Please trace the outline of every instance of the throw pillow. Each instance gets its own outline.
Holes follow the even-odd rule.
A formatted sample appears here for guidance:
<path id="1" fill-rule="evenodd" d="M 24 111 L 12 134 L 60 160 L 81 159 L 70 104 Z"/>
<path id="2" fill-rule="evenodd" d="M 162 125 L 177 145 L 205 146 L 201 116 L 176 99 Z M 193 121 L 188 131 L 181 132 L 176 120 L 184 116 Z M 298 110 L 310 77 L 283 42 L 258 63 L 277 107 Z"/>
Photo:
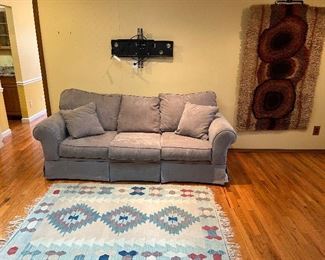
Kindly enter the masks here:
<path id="1" fill-rule="evenodd" d="M 206 140 L 208 139 L 208 129 L 211 123 L 215 118 L 218 111 L 217 106 L 208 106 L 192 104 L 188 102 L 186 104 L 177 129 L 175 132 L 176 134 L 198 138 Z"/>
<path id="2" fill-rule="evenodd" d="M 66 124 L 69 134 L 74 138 L 79 138 L 87 136 L 103 134 L 105 132 L 97 116 L 95 103 L 92 102 L 88 104 L 71 110 L 61 110 L 60 112 Z"/>
<path id="3" fill-rule="evenodd" d="M 60 109 L 65 110 L 69 109 L 69 110 L 94 102 L 96 105 L 96 110 L 99 121 L 104 129 L 104 130 L 109 131 L 115 131 L 117 128 L 117 121 L 120 108 L 121 98 L 121 94 L 99 94 L 85 91 L 76 89 L 65 89 L 61 94 L 60 101 L 59 105 Z"/>
<path id="4" fill-rule="evenodd" d="M 160 102 L 161 122 L 160 128 L 162 132 L 170 132 L 176 130 L 183 112 L 186 102 L 199 105 L 213 106 L 217 106 L 216 98 L 216 94 L 211 91 L 202 92 L 187 94 L 175 94 L 159 93 Z"/>

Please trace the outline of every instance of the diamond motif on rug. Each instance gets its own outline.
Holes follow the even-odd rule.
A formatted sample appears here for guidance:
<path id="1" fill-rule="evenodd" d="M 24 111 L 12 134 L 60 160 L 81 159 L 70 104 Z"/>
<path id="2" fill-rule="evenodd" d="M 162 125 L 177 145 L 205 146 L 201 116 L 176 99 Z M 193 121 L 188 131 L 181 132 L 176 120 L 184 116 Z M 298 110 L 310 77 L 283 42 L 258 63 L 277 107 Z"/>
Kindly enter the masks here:
<path id="1" fill-rule="evenodd" d="M 34 207 L 14 234 L 2 247 L 0 242 L 0 259 L 65 259 L 84 260 L 88 259 L 109 260 L 136 260 L 140 259 L 153 260 L 203 260 L 210 259 L 235 260 L 238 254 L 237 246 L 232 240 L 232 234 L 229 230 L 229 222 L 225 217 L 221 207 L 213 201 L 213 192 L 208 188 L 203 186 L 166 185 L 141 185 L 94 183 L 72 184 L 54 184 L 47 193 Z M 198 200 L 198 194 L 203 194 L 208 200 Z M 91 193 L 83 193 L 83 191 L 94 191 Z"/>
<path id="2" fill-rule="evenodd" d="M 135 227 L 146 222 L 149 218 L 144 214 L 142 213 L 138 210 L 130 206 L 123 206 L 116 209 L 114 210 L 106 213 L 102 216 L 101 220 L 111 228 L 113 232 L 118 233 L 122 233 L 134 228 Z"/>
<path id="3" fill-rule="evenodd" d="M 200 220 L 199 219 L 199 218 L 194 216 L 186 211 L 175 206 L 169 206 L 150 216 L 150 222 L 154 223 L 156 226 L 166 231 L 171 234 L 178 234 L 182 231 L 190 226 L 194 223 Z"/>
<path id="4" fill-rule="evenodd" d="M 62 209 L 54 212 L 49 215 L 48 216 L 49 223 L 53 225 L 59 232 L 64 234 L 72 232 L 96 221 L 100 216 L 97 212 L 88 206 L 84 204 L 78 204 L 71 207 Z"/>

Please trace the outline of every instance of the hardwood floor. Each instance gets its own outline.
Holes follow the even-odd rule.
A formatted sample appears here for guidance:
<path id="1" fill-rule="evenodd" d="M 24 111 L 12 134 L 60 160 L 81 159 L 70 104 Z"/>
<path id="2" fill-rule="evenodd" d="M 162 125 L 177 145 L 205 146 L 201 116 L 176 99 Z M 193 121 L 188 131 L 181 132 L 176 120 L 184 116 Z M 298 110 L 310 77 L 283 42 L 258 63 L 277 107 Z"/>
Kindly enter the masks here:
<path id="1" fill-rule="evenodd" d="M 230 218 L 235 234 L 235 238 L 241 247 L 243 259 L 325 259 L 325 198 L 324 194 L 325 182 L 325 153 L 315 152 L 250 152 L 230 151 L 229 156 L 229 170 L 231 178 L 230 184 L 225 187 L 211 186 L 215 194 L 215 199 L 223 208 Z M 42 196 L 54 181 L 48 181 L 43 178 L 43 157 L 40 144 L 32 138 L 32 128 L 35 124 L 22 124 L 15 122 L 10 122 L 12 136 L 5 139 L 5 147 L 0 150 L 0 237 L 4 235 L 5 230 L 8 224 L 15 216 L 24 214 L 24 208 L 32 203 L 35 198 Z"/>

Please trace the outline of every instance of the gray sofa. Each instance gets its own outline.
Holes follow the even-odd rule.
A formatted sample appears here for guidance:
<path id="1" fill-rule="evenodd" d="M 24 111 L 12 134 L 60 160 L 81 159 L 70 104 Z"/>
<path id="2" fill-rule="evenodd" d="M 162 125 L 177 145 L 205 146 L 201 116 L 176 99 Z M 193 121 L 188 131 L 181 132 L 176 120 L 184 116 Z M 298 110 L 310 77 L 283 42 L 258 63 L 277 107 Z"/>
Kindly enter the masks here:
<path id="1" fill-rule="evenodd" d="M 44 174 L 47 179 L 70 179 L 112 181 L 145 181 L 166 183 L 167 182 L 192 182 L 218 184 L 224 184 L 228 182 L 227 167 L 227 150 L 236 139 L 236 133 L 228 121 L 219 113 L 209 127 L 208 140 L 203 140 L 174 134 L 186 102 L 202 105 L 216 105 L 216 95 L 212 91 L 189 94 L 159 94 L 159 97 L 141 97 L 113 94 L 97 94 L 74 89 L 69 89 L 62 92 L 60 100 L 60 109 L 72 109 L 91 102 L 96 103 L 98 119 L 105 130 L 105 134 L 75 139 L 69 136 L 65 123 L 60 113 L 56 113 L 39 123 L 33 130 L 34 137 L 41 142 L 45 160 Z"/>

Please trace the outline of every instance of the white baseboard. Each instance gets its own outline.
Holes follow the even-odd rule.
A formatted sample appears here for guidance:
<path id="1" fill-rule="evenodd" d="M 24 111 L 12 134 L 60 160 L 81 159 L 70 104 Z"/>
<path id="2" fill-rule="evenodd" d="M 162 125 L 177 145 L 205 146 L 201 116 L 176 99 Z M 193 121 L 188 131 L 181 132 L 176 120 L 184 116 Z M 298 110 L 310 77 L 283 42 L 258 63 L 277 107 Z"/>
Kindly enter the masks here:
<path id="1" fill-rule="evenodd" d="M 4 131 L 1 133 L 3 139 L 11 135 L 12 131 L 11 133 L 11 129 L 8 129 Z"/>
<path id="2" fill-rule="evenodd" d="M 4 142 L 3 141 L 6 137 L 10 136 L 12 132 L 11 133 L 11 129 L 8 129 L 4 131 L 1 133 L 0 131 L 0 147 L 1 149 L 4 145 Z"/>
<path id="3" fill-rule="evenodd" d="M 43 110 L 27 118 L 23 118 L 21 119 L 22 123 L 29 123 L 45 115 L 46 115 L 46 109 Z"/>
<path id="4" fill-rule="evenodd" d="M 38 82 L 42 80 L 42 77 L 41 76 L 27 80 L 23 81 L 18 81 L 16 82 L 18 86 L 24 86 L 29 85 L 33 83 Z"/>

